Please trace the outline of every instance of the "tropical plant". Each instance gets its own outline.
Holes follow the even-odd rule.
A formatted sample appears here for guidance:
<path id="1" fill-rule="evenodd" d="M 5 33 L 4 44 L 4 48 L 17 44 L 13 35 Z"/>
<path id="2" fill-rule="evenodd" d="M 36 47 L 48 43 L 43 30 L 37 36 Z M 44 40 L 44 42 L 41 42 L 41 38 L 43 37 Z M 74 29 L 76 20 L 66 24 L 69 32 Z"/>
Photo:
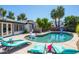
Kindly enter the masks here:
<path id="1" fill-rule="evenodd" d="M 0 14 L 2 14 L 3 8 L 0 8 Z"/>
<path id="2" fill-rule="evenodd" d="M 1 15 L 0 16 L 5 17 L 7 12 L 7 11 L 2 8 L 0 8 L 0 13 Z"/>
<path id="3" fill-rule="evenodd" d="M 17 19 L 20 20 L 26 20 L 27 18 L 25 14 L 23 13 L 21 13 L 18 17 L 17 15 Z"/>
<path id="4" fill-rule="evenodd" d="M 47 21 L 49 20 L 47 18 L 43 18 L 42 21 L 42 27 L 44 31 L 49 30 L 51 27 L 51 23 Z"/>
<path id="5" fill-rule="evenodd" d="M 9 11 L 9 13 L 7 17 L 8 18 L 13 19 L 14 21 L 15 18 L 14 13 L 11 11 Z"/>
<path id="6" fill-rule="evenodd" d="M 42 29 L 43 27 L 45 31 L 46 28 L 47 30 L 48 20 L 47 18 L 44 18 L 40 21 L 42 21 Z"/>
<path id="7" fill-rule="evenodd" d="M 28 33 L 28 32 L 25 28 L 23 33 L 25 34 Z"/>
<path id="8" fill-rule="evenodd" d="M 58 20 L 58 27 L 60 27 L 60 20 L 64 15 L 64 10 L 63 6 L 58 6 L 57 8 Z"/>
<path id="9" fill-rule="evenodd" d="M 2 17 L 5 17 L 7 12 L 8 11 L 4 10 L 2 12 Z"/>
<path id="10" fill-rule="evenodd" d="M 37 18 L 36 22 L 39 28 L 41 28 L 41 31 L 46 31 L 50 29 L 51 27 L 51 23 L 50 21 L 49 23 L 47 18 L 42 18 L 44 19 Z"/>
<path id="11" fill-rule="evenodd" d="M 42 22 L 40 18 L 37 18 L 36 21 L 38 27 L 41 28 L 41 33 L 42 31 Z"/>
<path id="12" fill-rule="evenodd" d="M 55 27 L 57 27 L 57 22 L 58 14 L 57 14 L 55 9 L 54 8 L 51 12 L 51 18 L 55 20 Z"/>
<path id="13" fill-rule="evenodd" d="M 51 13 L 52 20 L 53 19 L 55 19 L 55 24 L 56 28 L 60 28 L 60 20 L 64 15 L 64 10 L 63 6 L 58 6 L 57 8 L 52 10 Z M 58 22 L 57 21 L 58 18 Z M 58 23 L 58 25 L 56 24 Z"/>
<path id="14" fill-rule="evenodd" d="M 65 29 L 68 31 L 75 32 L 75 29 L 78 22 L 79 24 L 79 17 L 77 16 L 69 16 L 65 17 L 64 21 L 65 19 Z"/>
<path id="15" fill-rule="evenodd" d="M 79 38 L 79 24 L 77 24 L 76 28 L 76 32 L 78 35 Z"/>

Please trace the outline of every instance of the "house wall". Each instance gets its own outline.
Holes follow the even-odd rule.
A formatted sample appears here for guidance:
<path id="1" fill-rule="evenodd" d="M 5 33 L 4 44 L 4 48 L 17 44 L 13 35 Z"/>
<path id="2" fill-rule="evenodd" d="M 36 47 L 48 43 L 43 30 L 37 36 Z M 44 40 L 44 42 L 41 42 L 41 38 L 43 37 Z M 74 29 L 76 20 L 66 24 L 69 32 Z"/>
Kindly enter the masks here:
<path id="1" fill-rule="evenodd" d="M 27 30 L 29 32 L 33 30 L 36 26 L 36 23 L 32 22 L 34 23 L 27 23 L 24 28 L 26 29 L 24 30 Z"/>
<path id="2" fill-rule="evenodd" d="M 0 30 L 1 28 L 0 32 L 1 30 L 1 35 L 0 36 L 4 36 L 3 37 L 7 36 L 12 35 L 12 24 L 11 23 L 1 22 L 0 23 L 0 28 L 1 26 Z M 10 32 L 9 29 L 8 24 L 9 26 L 10 24 Z"/>
<path id="3" fill-rule="evenodd" d="M 0 21 L 0 36 L 2 36 L 2 25 Z"/>
<path id="4" fill-rule="evenodd" d="M 4 37 L 17 34 L 21 33 L 25 30 L 22 29 L 22 31 L 20 27 L 21 23 L 20 25 L 17 23 L 12 23 L 4 22 L 0 22 L 0 36 Z M 14 28 L 16 28 L 14 24 L 17 24 L 18 26 L 18 30 L 16 31 L 14 31 Z M 23 27 L 24 29 L 24 25 L 22 25 Z"/>
<path id="5" fill-rule="evenodd" d="M 0 18 L 0 27 L 1 25 L 0 30 L 1 30 L 0 33 L 1 31 L 0 36 L 6 37 L 7 36 L 18 34 L 25 32 L 24 31 L 25 28 L 28 32 L 32 31 L 32 28 L 33 30 L 35 26 L 32 26 L 36 23 L 32 22 L 28 22 L 24 23 L 26 22 L 21 23 L 23 22 L 19 23 L 21 22 L 16 22 L 12 21 L 2 20 Z M 19 30 L 15 31 L 16 26 L 13 24 L 17 24 L 18 25 L 18 29 Z M 24 26 L 22 28 L 24 29 L 20 30 L 20 25 Z M 5 27 L 4 29 L 4 25 L 2 24 L 6 24 Z M 11 27 L 10 29 L 9 27 L 9 23 Z M 26 23 L 27 23 L 27 24 L 26 25 Z M 34 23 L 34 24 L 33 25 L 33 23 Z M 12 31 L 9 31 L 10 30 Z M 4 34 L 4 32 L 5 32 L 5 33 Z"/>
<path id="6" fill-rule="evenodd" d="M 32 24 L 27 24 L 23 27 L 25 27 L 25 30 L 29 31 L 28 32 L 32 31 Z"/>
<path id="7" fill-rule="evenodd" d="M 24 25 L 20 24 L 15 24 L 18 26 L 17 31 L 13 30 L 14 35 L 15 34 L 18 34 L 23 33 L 24 29 Z M 13 23 L 13 28 L 16 28 L 14 24 Z M 20 30 L 20 26 L 22 26 L 22 30 Z"/>

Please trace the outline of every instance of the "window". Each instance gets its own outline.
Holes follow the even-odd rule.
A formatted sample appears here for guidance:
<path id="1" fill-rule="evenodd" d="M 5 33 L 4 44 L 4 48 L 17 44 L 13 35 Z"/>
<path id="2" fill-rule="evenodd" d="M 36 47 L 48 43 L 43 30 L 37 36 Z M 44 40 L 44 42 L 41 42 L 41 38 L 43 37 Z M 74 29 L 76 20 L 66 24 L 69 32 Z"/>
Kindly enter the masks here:
<path id="1" fill-rule="evenodd" d="M 23 25 L 21 24 L 19 24 L 19 31 L 22 31 L 23 29 Z"/>
<path id="2" fill-rule="evenodd" d="M 10 34 L 11 32 L 11 24 L 8 24 L 8 30 Z"/>
<path id="3" fill-rule="evenodd" d="M 18 24 L 14 24 L 14 31 L 18 31 Z"/>
<path id="4" fill-rule="evenodd" d="M 0 24 L 0 37 L 1 35 L 1 22 Z"/>
<path id="5" fill-rule="evenodd" d="M 3 24 L 3 35 L 6 35 L 7 34 L 6 29 L 6 24 Z"/>

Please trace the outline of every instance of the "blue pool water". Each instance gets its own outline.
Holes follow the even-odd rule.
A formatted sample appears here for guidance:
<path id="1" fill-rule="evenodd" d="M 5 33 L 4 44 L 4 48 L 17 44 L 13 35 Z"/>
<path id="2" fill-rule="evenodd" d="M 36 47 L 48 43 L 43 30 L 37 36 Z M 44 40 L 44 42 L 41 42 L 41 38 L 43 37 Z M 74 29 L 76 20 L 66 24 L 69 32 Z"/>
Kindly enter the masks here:
<path id="1" fill-rule="evenodd" d="M 72 39 L 73 35 L 68 33 L 64 33 L 54 32 L 55 33 L 50 33 L 43 35 L 36 36 L 36 37 L 32 39 L 27 39 L 29 40 L 37 42 L 49 43 L 56 42 L 64 42 Z M 26 38 L 28 38 L 27 36 Z"/>

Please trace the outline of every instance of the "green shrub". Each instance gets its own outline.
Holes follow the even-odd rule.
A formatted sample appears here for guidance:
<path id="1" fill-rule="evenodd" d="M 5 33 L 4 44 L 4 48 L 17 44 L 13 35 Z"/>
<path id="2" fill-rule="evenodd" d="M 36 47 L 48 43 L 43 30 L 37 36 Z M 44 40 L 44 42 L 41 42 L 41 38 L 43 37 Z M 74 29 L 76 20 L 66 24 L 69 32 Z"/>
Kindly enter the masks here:
<path id="1" fill-rule="evenodd" d="M 29 32 L 26 30 L 25 29 L 23 33 L 24 33 L 24 34 Z"/>
<path id="2" fill-rule="evenodd" d="M 77 24 L 76 28 L 76 32 L 78 35 L 79 37 L 79 24 Z"/>
<path id="3" fill-rule="evenodd" d="M 75 32 L 75 29 L 77 25 L 78 21 L 79 18 L 76 16 L 71 16 L 73 15 L 65 17 L 64 21 L 65 19 L 65 29 L 66 31 Z"/>

